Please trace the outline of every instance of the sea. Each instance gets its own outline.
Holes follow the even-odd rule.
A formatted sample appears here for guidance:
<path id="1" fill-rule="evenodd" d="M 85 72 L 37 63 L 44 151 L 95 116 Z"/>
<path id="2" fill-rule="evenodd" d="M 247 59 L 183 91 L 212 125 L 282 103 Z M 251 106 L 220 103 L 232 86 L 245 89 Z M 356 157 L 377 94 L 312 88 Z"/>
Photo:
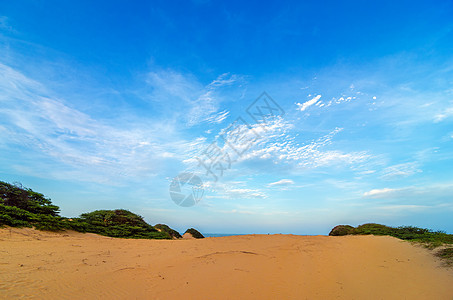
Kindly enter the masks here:
<path id="1" fill-rule="evenodd" d="M 228 236 L 243 235 L 247 235 L 245 234 L 233 234 L 217 233 L 204 233 L 202 234 L 206 237 L 223 237 Z"/>

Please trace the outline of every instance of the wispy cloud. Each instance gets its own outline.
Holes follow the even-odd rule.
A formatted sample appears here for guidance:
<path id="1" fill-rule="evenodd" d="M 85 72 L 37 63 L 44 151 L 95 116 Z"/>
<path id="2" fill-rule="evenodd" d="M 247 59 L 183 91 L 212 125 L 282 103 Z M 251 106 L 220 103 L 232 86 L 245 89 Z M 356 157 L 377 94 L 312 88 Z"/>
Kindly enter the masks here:
<path id="1" fill-rule="evenodd" d="M 317 95 L 312 99 L 303 103 L 296 103 L 297 107 L 298 106 L 297 110 L 302 111 L 304 111 L 309 107 L 316 104 L 318 102 L 322 95 Z"/>
<path id="2" fill-rule="evenodd" d="M 383 188 L 381 189 L 373 189 L 363 194 L 364 197 L 377 198 L 386 197 L 390 195 L 390 194 L 394 194 L 394 193 L 399 190 L 395 189 L 387 188 Z"/>
<path id="3" fill-rule="evenodd" d="M 152 88 L 151 100 L 158 102 L 165 102 L 170 100 L 172 95 L 178 99 L 181 99 L 187 102 L 193 101 L 197 97 L 200 95 L 203 90 L 203 85 L 194 77 L 188 74 L 184 74 L 171 70 L 160 70 L 156 71 L 153 71 L 149 73 L 146 79 L 146 83 Z"/>
<path id="4" fill-rule="evenodd" d="M 389 180 L 402 177 L 406 177 L 411 176 L 418 173 L 421 173 L 422 171 L 419 167 L 419 163 L 415 162 L 410 162 L 406 163 L 398 164 L 384 168 L 381 173 L 381 178 L 384 179 Z"/>
<path id="5" fill-rule="evenodd" d="M 244 182 L 231 181 L 213 182 L 209 181 L 204 183 L 204 188 L 212 194 L 206 198 L 229 199 L 263 199 L 268 197 L 265 192 L 259 189 L 246 187 L 246 183 Z"/>
<path id="6" fill-rule="evenodd" d="M 158 172 L 157 166 L 162 165 L 162 161 L 177 156 L 182 157 L 186 153 L 193 150 L 203 140 L 186 141 L 176 136 L 172 127 L 167 124 L 158 123 L 126 127 L 124 125 L 116 126 L 100 118 L 95 119 L 71 106 L 48 90 L 45 85 L 27 77 L 21 73 L 5 65 L 0 64 L 0 102 L 1 128 L 5 134 L 2 139 L 2 144 L 6 147 L 10 145 L 19 145 L 34 155 L 44 155 L 62 164 L 59 168 L 66 165 L 66 171 L 60 171 L 59 176 L 74 176 L 76 180 L 93 180 L 103 182 L 113 180 L 122 174 L 131 177 L 149 175 Z M 51 176 L 55 171 L 40 171 L 35 172 Z M 81 176 L 76 174 L 86 174 Z"/>
<path id="7" fill-rule="evenodd" d="M 266 194 L 259 190 L 255 189 L 241 189 L 237 188 L 235 189 L 231 189 L 227 191 L 227 195 L 231 198 L 254 198 L 261 199 L 266 198 Z"/>
<path id="8" fill-rule="evenodd" d="M 321 102 L 318 103 L 320 107 L 324 106 L 328 107 L 333 105 L 336 104 L 346 103 L 356 99 L 356 97 L 354 96 L 342 96 L 338 97 L 333 97 L 332 99 L 325 103 L 321 103 Z M 372 98 L 375 99 L 376 99 L 376 97 Z"/>
<path id="9" fill-rule="evenodd" d="M 222 88 L 231 86 L 237 82 L 243 80 L 239 76 L 226 73 L 221 75 L 204 88 L 204 92 L 196 99 L 190 101 L 191 107 L 187 115 L 188 121 L 188 125 L 191 126 L 204 122 L 215 123 L 221 123 L 228 115 L 227 111 L 218 112 L 222 98 L 218 92 Z"/>
<path id="10" fill-rule="evenodd" d="M 453 116 L 453 107 L 448 107 L 450 108 L 447 108 L 442 112 L 435 115 L 434 120 L 435 123 L 438 123 L 444 120 Z"/>
<path id="11" fill-rule="evenodd" d="M 215 114 L 213 114 L 205 119 L 205 122 L 217 124 L 221 123 L 228 117 L 229 113 L 230 112 L 225 110 Z"/>
<path id="12" fill-rule="evenodd" d="M 281 180 L 274 182 L 268 184 L 269 187 L 280 186 L 286 186 L 293 185 L 294 183 L 294 181 L 290 179 L 281 179 Z"/>
<path id="13" fill-rule="evenodd" d="M 391 204 L 392 201 L 399 205 L 404 204 L 417 205 L 421 203 L 433 205 L 442 205 L 448 203 L 451 207 L 451 195 L 453 191 L 453 183 L 447 183 L 433 184 L 429 184 L 422 186 L 405 186 L 397 188 L 387 188 L 373 189 L 362 194 L 363 198 L 372 199 L 378 199 L 384 201 L 383 203 Z"/>
<path id="14" fill-rule="evenodd" d="M 339 150 L 323 150 L 323 148 L 332 143 L 333 137 L 341 131 L 341 128 L 337 128 L 325 135 L 304 145 L 300 145 L 295 142 L 294 136 L 287 132 L 292 126 L 284 122 L 278 122 L 271 125 L 269 130 L 251 151 L 246 153 L 240 160 L 242 161 L 259 160 L 261 161 L 270 160 L 275 164 L 283 163 L 292 165 L 296 168 L 315 168 L 335 164 L 352 164 L 362 162 L 368 159 L 369 155 L 365 151 L 359 152 L 345 153 Z"/>
<path id="15" fill-rule="evenodd" d="M 219 76 L 206 86 L 200 83 L 198 79 L 189 74 L 184 74 L 171 70 L 160 70 L 149 73 L 146 82 L 152 89 L 150 97 L 152 101 L 165 105 L 171 110 L 179 113 L 178 119 L 184 120 L 185 124 L 190 127 L 206 122 L 209 123 L 220 123 L 226 119 L 229 113 L 227 110 L 219 111 L 227 88 L 235 88 L 243 83 L 243 78 L 237 75 L 233 75 L 226 73 Z"/>
<path id="16" fill-rule="evenodd" d="M 313 98 L 303 103 L 296 102 L 297 108 L 295 108 L 299 111 L 306 111 L 309 107 L 314 106 L 321 108 L 326 108 L 334 105 L 351 102 L 352 101 L 357 99 L 357 97 L 355 96 L 350 96 L 344 95 L 337 97 L 332 97 L 331 100 L 321 100 L 322 95 L 318 95 Z M 355 93 L 360 95 L 360 92 Z M 372 98 L 376 100 L 376 97 Z"/>
<path id="17" fill-rule="evenodd" d="M 296 140 L 298 132 L 290 120 L 285 120 L 281 118 L 278 118 L 265 124 L 257 124 L 253 125 L 241 124 L 237 126 L 233 126 L 234 130 L 229 127 L 225 128 L 216 136 L 217 142 L 213 141 L 206 141 L 205 145 L 201 147 L 199 153 L 191 157 L 185 158 L 184 163 L 188 166 L 195 166 L 198 162 L 195 157 L 198 156 L 202 158 L 202 150 L 215 145 L 223 153 L 228 154 L 228 159 L 239 167 L 246 169 L 255 167 L 265 174 L 267 174 L 268 167 L 283 169 L 287 171 L 302 169 L 307 170 L 330 166 L 349 166 L 353 169 L 358 169 L 360 165 L 363 172 L 363 164 L 373 157 L 365 151 L 346 152 L 332 149 L 328 150 L 323 148 L 330 147 L 335 136 L 341 132 L 343 128 L 335 128 L 330 132 L 314 140 L 308 140 L 306 144 L 300 145 Z M 240 142 L 234 143 L 236 132 L 240 132 Z M 228 142 L 223 143 L 223 137 Z"/>

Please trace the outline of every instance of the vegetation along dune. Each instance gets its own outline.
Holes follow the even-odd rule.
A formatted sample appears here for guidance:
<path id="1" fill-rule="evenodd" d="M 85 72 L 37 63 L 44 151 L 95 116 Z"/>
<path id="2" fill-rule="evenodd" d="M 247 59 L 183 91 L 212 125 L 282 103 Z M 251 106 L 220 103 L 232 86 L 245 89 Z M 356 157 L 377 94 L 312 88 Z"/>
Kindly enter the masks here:
<path id="1" fill-rule="evenodd" d="M 356 227 L 345 225 L 336 226 L 328 236 L 264 235 L 248 235 L 207 238 L 191 227 L 182 236 L 165 224 L 149 225 L 140 216 L 125 210 L 100 210 L 83 214 L 78 218 L 63 218 L 58 215 L 58 208 L 42 195 L 24 187 L 0 182 L 0 221 L 3 227 L 0 231 L 0 298 L 77 299 L 453 299 L 453 275 L 451 263 L 453 235 L 412 227 L 395 228 L 377 224 L 366 224 Z"/>

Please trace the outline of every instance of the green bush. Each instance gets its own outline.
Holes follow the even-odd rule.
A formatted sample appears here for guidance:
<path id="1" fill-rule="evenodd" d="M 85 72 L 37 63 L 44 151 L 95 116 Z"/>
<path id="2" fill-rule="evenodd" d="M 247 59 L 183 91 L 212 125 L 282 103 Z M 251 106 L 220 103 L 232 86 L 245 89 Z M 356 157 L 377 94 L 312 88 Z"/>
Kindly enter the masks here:
<path id="1" fill-rule="evenodd" d="M 38 229 L 43 230 L 47 230 L 56 231 L 60 230 L 65 229 L 65 225 L 61 223 L 61 217 L 51 215 L 39 214 L 32 213 L 23 209 L 17 207 L 0 204 L 0 225 L 6 225 L 14 227 L 30 227 L 34 226 Z"/>
<path id="2" fill-rule="evenodd" d="M 87 232 L 90 225 L 86 222 L 82 221 L 78 218 L 70 219 L 66 219 L 66 218 L 62 220 L 62 221 L 67 229 L 70 229 L 75 231 L 84 233 Z"/>
<path id="3" fill-rule="evenodd" d="M 35 223 L 34 224 L 35 228 L 39 230 L 54 231 L 60 231 L 65 229 L 69 229 L 65 226 L 65 224 L 61 222 L 61 219 L 56 217 L 44 215 L 38 215 L 39 220 Z"/>
<path id="4" fill-rule="evenodd" d="M 182 237 L 178 231 L 174 230 L 168 226 L 164 224 L 157 224 L 153 226 L 155 227 L 155 228 L 160 230 L 160 231 L 168 233 L 172 238 L 178 238 L 176 239 L 182 238 Z"/>
<path id="5" fill-rule="evenodd" d="M 193 228 L 188 228 L 190 229 L 187 229 L 185 233 L 190 233 L 193 237 L 197 239 L 204 238 L 205 238 L 200 232 Z"/>
<path id="6" fill-rule="evenodd" d="M 365 235 L 386 235 L 395 237 L 403 240 L 407 240 L 422 243 L 431 249 L 445 244 L 453 244 L 453 235 L 440 231 L 434 231 L 429 229 L 410 226 L 392 227 L 373 223 L 369 223 L 358 226 L 354 228 L 348 225 L 340 225 L 335 227 L 331 232 L 336 228 L 340 226 L 347 226 L 349 227 L 342 232 L 350 232 L 346 234 Z"/>
<path id="7" fill-rule="evenodd" d="M 355 228 L 349 225 L 338 225 L 334 227 L 329 234 L 329 236 L 341 236 L 353 234 Z"/>
<path id="8" fill-rule="evenodd" d="M 75 220 L 77 225 L 72 229 L 77 230 L 78 227 L 82 227 L 85 232 L 90 232 L 112 237 L 135 238 L 142 238 L 149 239 L 153 238 L 162 239 L 169 239 L 172 237 L 166 232 L 159 232 L 152 226 L 146 223 L 141 216 L 135 214 L 129 211 L 121 209 L 115 210 L 98 210 L 93 212 L 81 214 L 80 218 Z"/>
<path id="9" fill-rule="evenodd" d="M 8 225 L 14 227 L 34 227 L 40 230 L 58 231 L 68 229 L 74 230 L 80 232 L 89 232 L 113 237 L 130 238 L 157 239 L 171 239 L 171 234 L 166 231 L 159 232 L 152 226 L 146 223 L 141 216 L 135 214 L 129 211 L 121 209 L 115 210 L 99 210 L 92 212 L 83 214 L 78 218 L 69 219 L 58 216 L 59 207 L 52 204 L 50 199 L 41 194 L 29 189 L 23 187 L 19 184 L 13 185 L 0 180 L 0 226 Z"/>
<path id="10" fill-rule="evenodd" d="M 392 229 L 393 228 L 384 225 L 372 223 L 367 223 L 369 224 L 364 224 L 359 226 L 355 228 L 353 234 L 364 235 L 371 235 L 369 234 L 376 235 L 391 235 Z"/>

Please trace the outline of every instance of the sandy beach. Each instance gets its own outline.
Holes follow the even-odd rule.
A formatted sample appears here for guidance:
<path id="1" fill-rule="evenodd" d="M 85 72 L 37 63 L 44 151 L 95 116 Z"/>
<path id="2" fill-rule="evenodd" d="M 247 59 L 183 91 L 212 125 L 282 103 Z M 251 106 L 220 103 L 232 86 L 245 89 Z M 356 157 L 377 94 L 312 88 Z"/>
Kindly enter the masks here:
<path id="1" fill-rule="evenodd" d="M 118 239 L 74 232 L 54 233 L 37 231 L 32 229 L 0 228 L 0 297 L 6 299 L 19 297 L 42 299 L 453 299 L 453 271 L 446 268 L 425 249 L 391 237 L 363 236 L 329 237 L 323 236 L 267 235 L 253 235 L 181 240 L 140 240 Z"/>

